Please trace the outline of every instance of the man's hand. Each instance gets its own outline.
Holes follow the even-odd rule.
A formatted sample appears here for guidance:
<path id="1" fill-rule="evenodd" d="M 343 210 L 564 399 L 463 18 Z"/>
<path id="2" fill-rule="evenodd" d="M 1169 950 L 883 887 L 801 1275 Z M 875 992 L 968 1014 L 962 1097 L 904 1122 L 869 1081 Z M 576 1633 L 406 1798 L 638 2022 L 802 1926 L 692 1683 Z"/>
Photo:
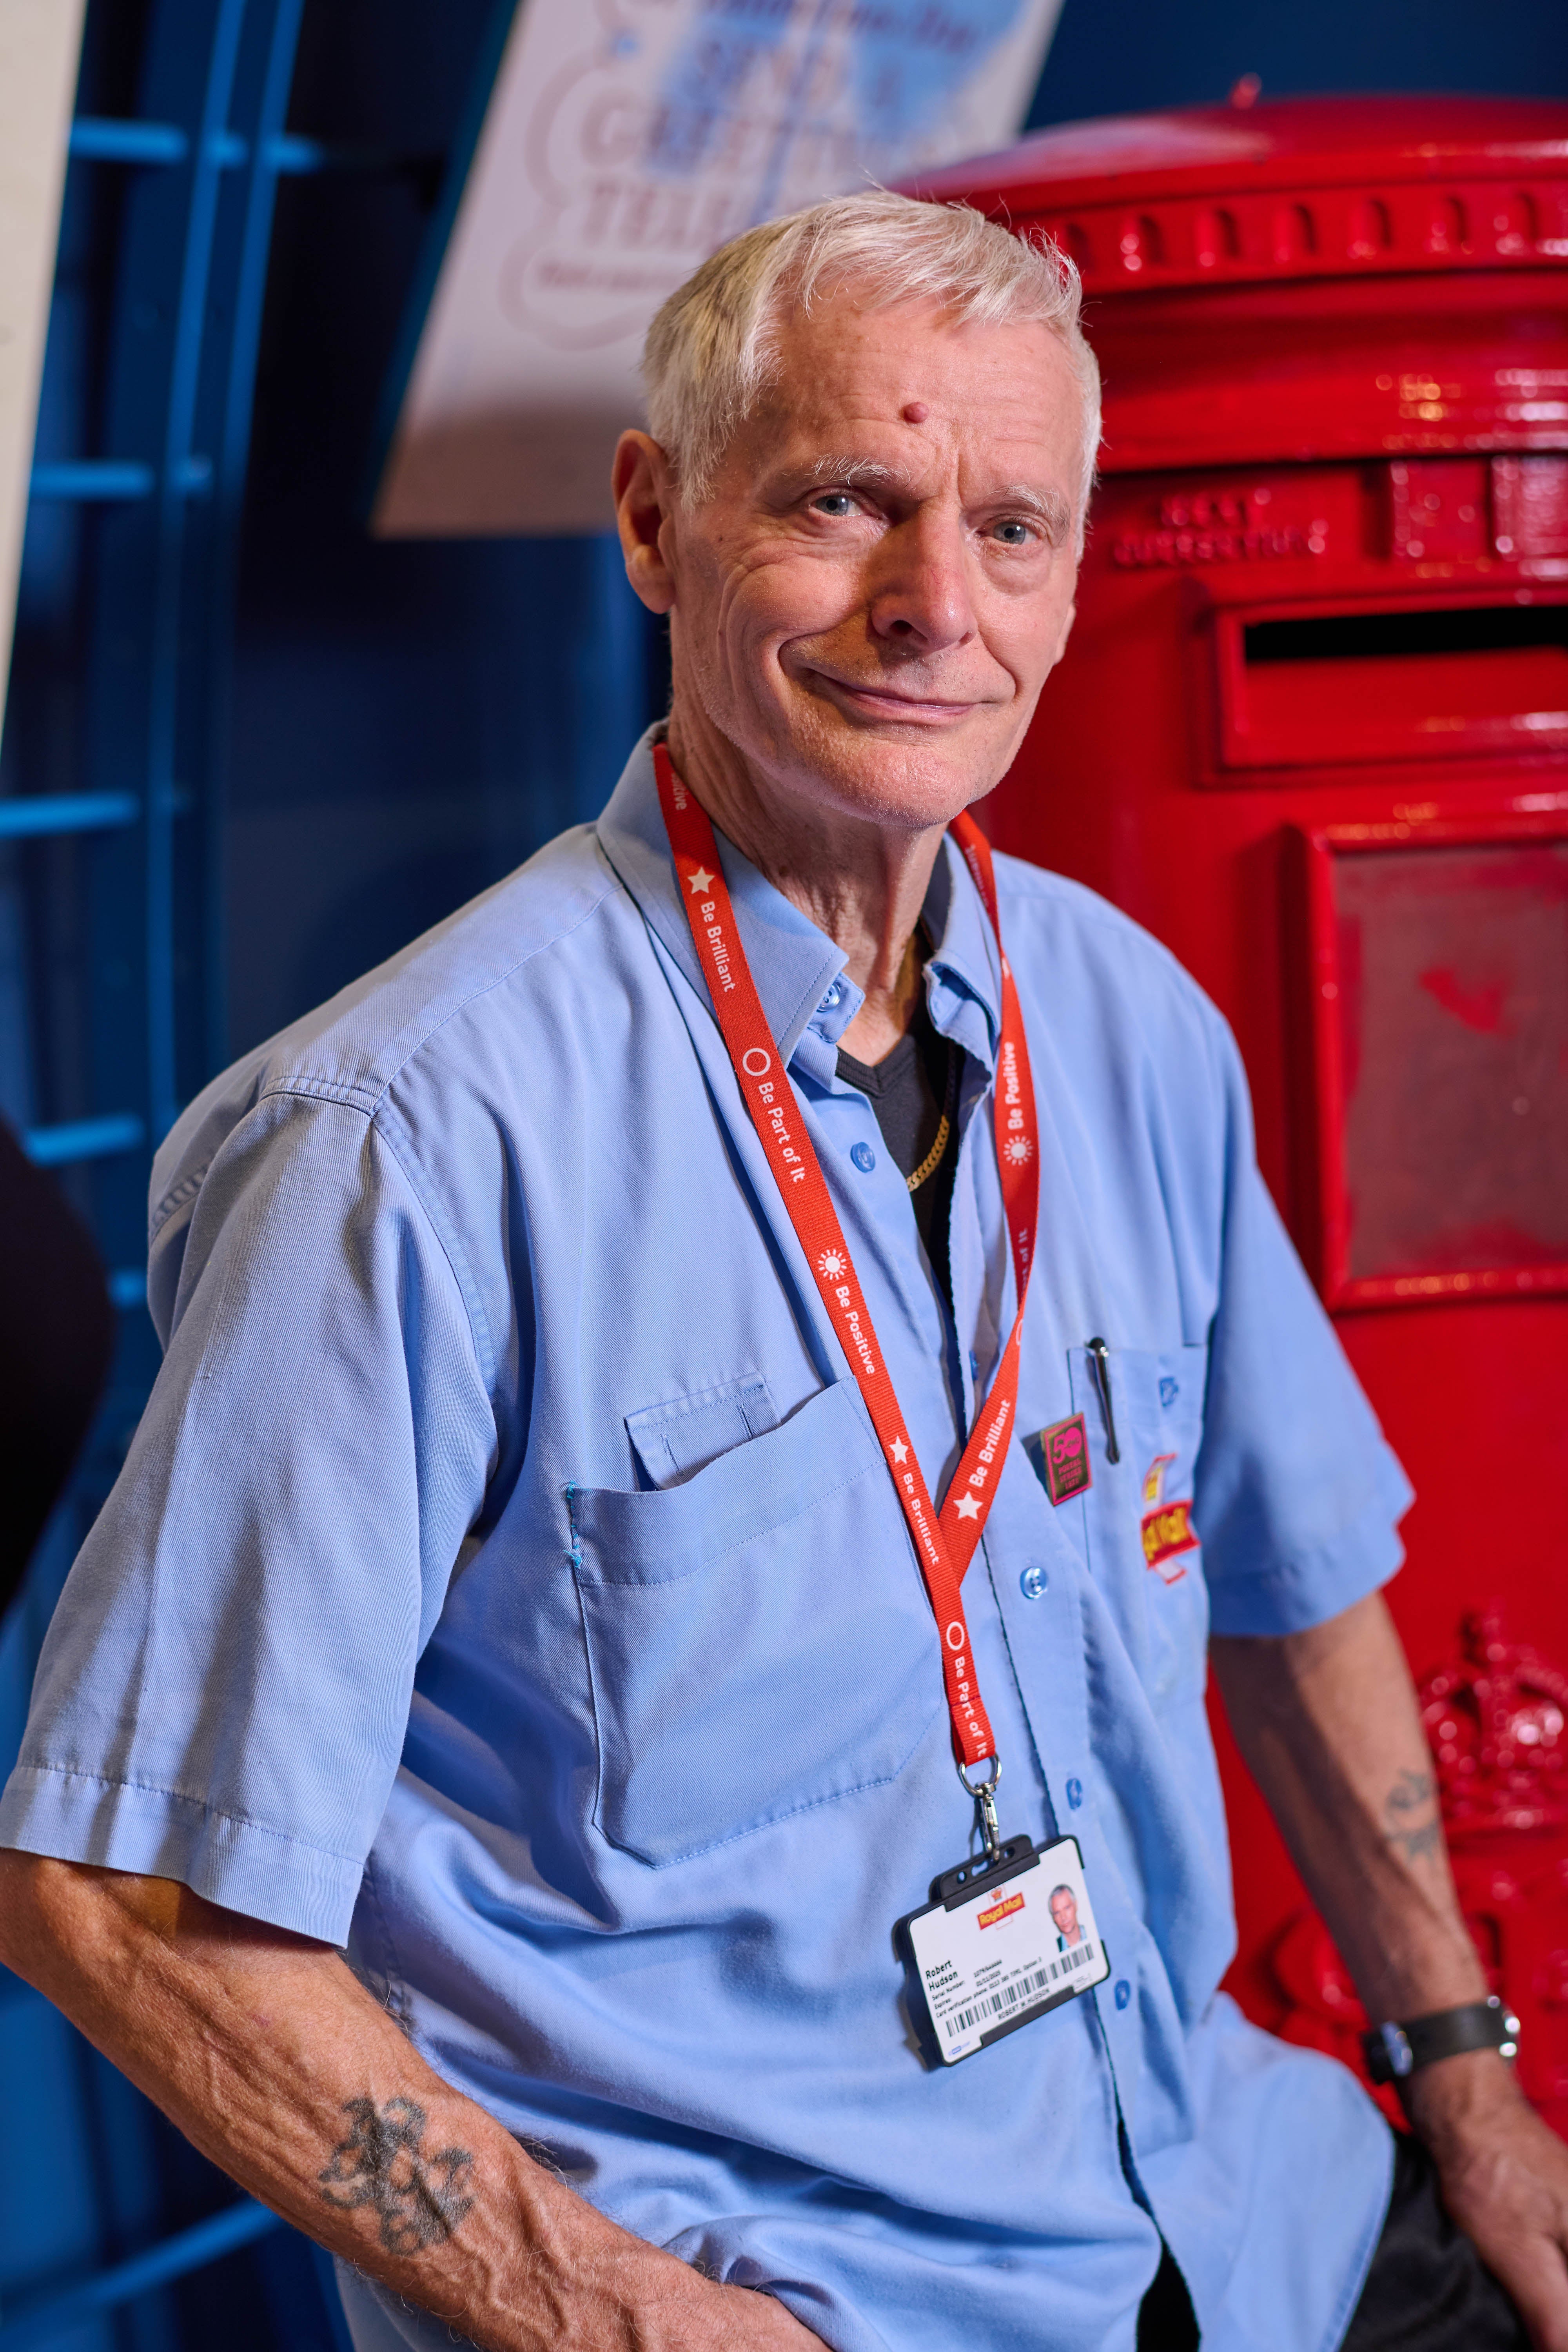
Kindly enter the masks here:
<path id="1" fill-rule="evenodd" d="M 1409 2079 L 1405 2099 L 1411 2122 L 1437 2164 L 1444 2204 L 1456 2223 L 1471 2238 L 1489 2269 L 1510 2293 L 1531 2330 L 1538 2352 L 1568 2352 L 1568 2148 L 1529 2106 L 1501 2057 L 1483 2051 L 1437 2063 Z"/>
<path id="2" fill-rule="evenodd" d="M 605 2328 L 593 2343 L 626 2347 L 626 2352 L 822 2352 L 821 2340 L 800 2324 L 773 2295 L 752 2290 L 716 2284 L 680 2264 L 674 2265 L 685 2273 L 685 2283 L 668 2299 L 659 2296 L 651 2303 L 640 2295 L 636 2305 L 616 2315 L 605 2313 Z M 563 2346 L 587 2340 L 565 2331 L 557 2340 Z"/>
<path id="3" fill-rule="evenodd" d="M 647 2245 L 579 2204 L 580 2224 L 532 2249 L 521 2249 L 505 2301 L 527 2317 L 514 2341 L 529 2352 L 554 2352 L 565 2345 L 579 2352 L 821 2352 L 820 2339 L 801 2325 L 777 2299 L 763 2292 L 718 2284 L 662 2250 Z M 470 2322 L 459 2313 L 452 2322 L 458 2331 Z"/>
<path id="4" fill-rule="evenodd" d="M 530 2248 L 519 2248 L 505 2300 L 528 2316 L 515 2342 L 529 2352 L 822 2352 L 821 2343 L 776 2298 L 763 2292 L 718 2284 L 685 2263 L 635 2238 L 562 2189 L 563 2230 L 548 2227 Z"/>

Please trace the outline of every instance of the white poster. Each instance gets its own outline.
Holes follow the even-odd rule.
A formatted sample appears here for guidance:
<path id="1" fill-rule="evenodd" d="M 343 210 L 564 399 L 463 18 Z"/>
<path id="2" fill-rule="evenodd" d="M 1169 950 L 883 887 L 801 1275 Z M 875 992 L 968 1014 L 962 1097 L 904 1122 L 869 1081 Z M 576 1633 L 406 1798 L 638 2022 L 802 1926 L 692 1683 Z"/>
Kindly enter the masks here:
<path id="1" fill-rule="evenodd" d="M 523 0 L 513 23 L 413 362 L 375 509 L 374 528 L 386 536 L 602 530 L 612 519 L 606 475 L 617 431 L 642 417 L 636 363 L 651 313 L 711 250 L 747 226 L 869 180 L 885 184 L 1005 143 L 1016 134 L 1033 93 L 1061 0 Z"/>
<path id="2" fill-rule="evenodd" d="M 77 78 L 84 0 L 0 0 L 0 721 L 4 714 L 17 574 L 20 563 L 72 107 Z"/>

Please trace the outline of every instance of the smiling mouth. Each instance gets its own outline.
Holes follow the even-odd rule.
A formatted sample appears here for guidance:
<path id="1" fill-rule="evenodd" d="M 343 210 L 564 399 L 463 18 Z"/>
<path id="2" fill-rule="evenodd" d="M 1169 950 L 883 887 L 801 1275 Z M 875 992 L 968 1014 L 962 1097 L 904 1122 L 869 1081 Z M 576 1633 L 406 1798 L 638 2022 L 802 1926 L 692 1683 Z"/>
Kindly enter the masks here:
<path id="1" fill-rule="evenodd" d="M 810 672 L 821 686 L 879 714 L 913 723 L 937 724 L 962 717 L 979 707 L 975 698 L 956 699 L 910 695 L 897 690 L 840 678 L 818 669 Z"/>

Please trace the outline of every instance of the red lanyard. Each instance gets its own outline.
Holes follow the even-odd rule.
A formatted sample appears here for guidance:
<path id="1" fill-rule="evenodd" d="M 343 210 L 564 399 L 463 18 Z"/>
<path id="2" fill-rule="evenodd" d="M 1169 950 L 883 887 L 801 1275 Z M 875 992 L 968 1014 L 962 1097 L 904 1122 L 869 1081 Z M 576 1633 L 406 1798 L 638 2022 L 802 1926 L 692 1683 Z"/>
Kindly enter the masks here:
<path id="1" fill-rule="evenodd" d="M 1002 944 L 990 845 L 966 812 L 950 828 L 984 901 L 997 942 L 1002 973 L 1001 1039 L 994 1089 L 994 1113 L 1003 1196 L 1016 1283 L 1017 1311 L 994 1381 L 938 1515 L 934 1510 L 827 1186 L 752 981 L 707 814 L 681 782 L 662 743 L 654 749 L 659 797 L 691 935 L 742 1095 L 869 1414 L 908 1523 L 942 1641 L 942 1664 L 955 1754 L 963 1767 L 995 1756 L 991 1728 L 980 1696 L 961 1595 L 962 1583 L 986 1522 L 1015 1421 L 1023 1318 L 1035 1241 L 1038 1200 L 1038 1139 L 1029 1059 L 1016 990 Z"/>

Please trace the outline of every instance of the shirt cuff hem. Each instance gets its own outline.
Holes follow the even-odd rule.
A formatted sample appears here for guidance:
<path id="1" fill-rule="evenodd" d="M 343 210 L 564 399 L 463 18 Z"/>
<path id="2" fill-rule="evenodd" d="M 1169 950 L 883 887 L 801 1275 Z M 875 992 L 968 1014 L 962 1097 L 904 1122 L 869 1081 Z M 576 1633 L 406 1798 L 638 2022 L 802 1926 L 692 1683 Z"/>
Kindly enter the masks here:
<path id="1" fill-rule="evenodd" d="M 283 1832 L 218 1811 L 189 1797 L 57 1767 L 18 1765 L 0 1798 L 0 1845 L 67 1861 L 181 1882 L 216 1906 L 342 1948 L 345 1945 L 363 1874 L 363 1864 L 300 1843 Z"/>
<path id="2" fill-rule="evenodd" d="M 1391 1454 L 1379 1465 L 1373 1496 L 1362 1514 L 1330 1542 L 1288 1560 L 1275 1562 L 1255 1575 L 1229 1578 L 1210 1588 L 1211 1632 L 1220 1636 L 1281 1637 L 1325 1622 L 1385 1584 L 1404 1562 L 1405 1551 L 1396 1526 L 1414 1499 L 1414 1490 Z"/>

